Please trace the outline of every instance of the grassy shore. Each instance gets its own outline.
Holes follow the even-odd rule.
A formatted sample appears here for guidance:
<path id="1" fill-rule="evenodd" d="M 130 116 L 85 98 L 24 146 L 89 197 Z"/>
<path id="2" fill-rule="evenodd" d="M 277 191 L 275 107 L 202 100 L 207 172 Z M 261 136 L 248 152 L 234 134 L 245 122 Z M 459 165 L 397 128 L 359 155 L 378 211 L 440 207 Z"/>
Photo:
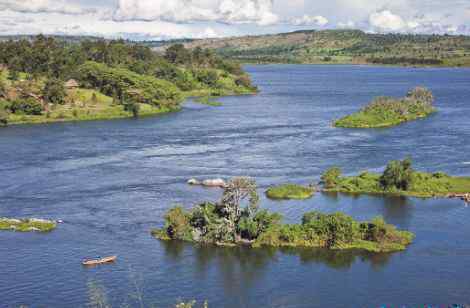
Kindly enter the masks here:
<path id="1" fill-rule="evenodd" d="M 278 200 L 287 200 L 291 199 L 302 200 L 311 198 L 314 195 L 315 191 L 313 188 L 294 184 L 286 184 L 278 186 L 270 187 L 266 192 L 266 196 L 271 199 Z"/>
<path id="2" fill-rule="evenodd" d="M 0 218 L 0 230 L 8 230 L 22 232 L 34 232 L 32 231 L 41 232 L 49 232 L 55 229 L 57 225 L 54 221 L 39 219 L 20 219 Z"/>

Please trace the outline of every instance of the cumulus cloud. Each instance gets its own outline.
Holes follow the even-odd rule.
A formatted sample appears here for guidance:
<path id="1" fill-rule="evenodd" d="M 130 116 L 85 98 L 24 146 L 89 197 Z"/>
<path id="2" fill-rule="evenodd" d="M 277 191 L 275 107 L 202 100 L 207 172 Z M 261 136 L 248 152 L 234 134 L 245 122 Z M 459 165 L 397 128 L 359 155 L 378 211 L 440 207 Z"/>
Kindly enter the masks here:
<path id="1" fill-rule="evenodd" d="M 440 20 L 425 15 L 417 16 L 408 19 L 396 14 L 395 14 L 388 10 L 381 11 L 372 13 L 369 17 L 369 24 L 374 31 L 383 32 L 420 33 L 430 33 L 443 34 L 445 33 L 454 34 L 459 32 L 464 33 L 462 26 L 455 25 L 451 23 L 447 23 Z"/>
<path id="2" fill-rule="evenodd" d="M 253 23 L 260 25 L 268 25 L 276 23 L 279 17 L 272 12 L 273 6 L 273 0 L 232 0 L 206 1 L 202 4 L 201 1 L 191 0 L 119 0 L 118 6 L 113 18 L 117 21 L 131 21 L 135 20 L 148 21 L 156 21 L 156 20 L 180 23 L 187 23 L 199 21 L 203 21 L 208 22 L 213 21 L 230 24 Z"/>
<path id="3" fill-rule="evenodd" d="M 328 24 L 329 20 L 326 18 L 322 16 L 314 16 L 304 15 L 304 16 L 297 18 L 293 18 L 290 23 L 293 25 L 298 26 L 308 26 L 306 25 L 315 26 L 313 25 L 320 26 L 324 26 Z"/>
<path id="4" fill-rule="evenodd" d="M 383 11 L 377 12 L 372 13 L 369 17 L 369 22 L 372 27 L 381 31 L 392 31 L 396 32 L 403 31 L 407 27 L 407 23 L 403 19 L 401 16 L 393 14 L 390 10 L 384 10 Z"/>
<path id="5" fill-rule="evenodd" d="M 10 10 L 15 12 L 28 13 L 56 13 L 76 15 L 94 12 L 96 10 L 90 9 L 86 9 L 77 5 L 67 3 L 63 0 L 0 0 L 0 10 Z"/>
<path id="6" fill-rule="evenodd" d="M 356 27 L 356 23 L 355 22 L 350 20 L 351 21 L 343 22 L 338 22 L 337 26 L 340 28 L 345 29 L 352 29 Z"/>

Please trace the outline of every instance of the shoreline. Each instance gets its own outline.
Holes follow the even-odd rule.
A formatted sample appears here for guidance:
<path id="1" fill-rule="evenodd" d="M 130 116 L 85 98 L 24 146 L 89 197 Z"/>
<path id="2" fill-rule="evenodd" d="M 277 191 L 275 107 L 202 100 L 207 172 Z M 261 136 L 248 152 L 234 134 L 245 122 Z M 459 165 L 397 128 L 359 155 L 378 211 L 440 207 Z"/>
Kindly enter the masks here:
<path id="1" fill-rule="evenodd" d="M 86 116 L 82 118 L 78 117 L 72 118 L 49 118 L 42 116 L 28 120 L 11 121 L 3 127 L 25 125 L 37 125 L 59 123 L 87 122 L 92 121 L 100 121 L 124 119 L 128 119 L 135 118 L 132 114 L 133 113 L 125 114 L 107 115 L 96 113 L 98 114 Z M 255 95 L 259 93 L 258 89 L 250 92 L 249 90 L 238 92 L 234 91 L 229 91 L 221 95 L 211 96 L 212 90 L 197 91 L 199 90 L 183 93 L 183 97 L 177 108 L 158 108 L 150 106 L 156 110 L 143 112 L 137 118 L 146 118 L 169 114 L 181 111 L 184 104 L 189 100 L 207 96 L 216 97 L 245 96 L 243 95 Z"/>

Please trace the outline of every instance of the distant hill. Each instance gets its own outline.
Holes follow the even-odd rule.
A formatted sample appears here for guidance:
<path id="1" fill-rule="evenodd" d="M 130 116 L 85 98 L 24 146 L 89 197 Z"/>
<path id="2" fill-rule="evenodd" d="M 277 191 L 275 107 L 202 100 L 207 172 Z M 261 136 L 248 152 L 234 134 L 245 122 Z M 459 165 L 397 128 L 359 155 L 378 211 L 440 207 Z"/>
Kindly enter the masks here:
<path id="1" fill-rule="evenodd" d="M 215 49 L 220 55 L 246 63 L 310 63 L 337 64 L 341 63 L 370 64 L 410 65 L 417 66 L 423 65 L 434 66 L 470 66 L 470 36 L 432 35 L 397 34 L 372 34 L 357 30 L 325 30 L 321 31 L 308 30 L 270 35 L 249 36 L 214 39 L 190 40 L 183 43 L 189 48 L 194 48 L 198 47 Z M 156 48 L 161 49 L 165 48 L 165 44 Z"/>

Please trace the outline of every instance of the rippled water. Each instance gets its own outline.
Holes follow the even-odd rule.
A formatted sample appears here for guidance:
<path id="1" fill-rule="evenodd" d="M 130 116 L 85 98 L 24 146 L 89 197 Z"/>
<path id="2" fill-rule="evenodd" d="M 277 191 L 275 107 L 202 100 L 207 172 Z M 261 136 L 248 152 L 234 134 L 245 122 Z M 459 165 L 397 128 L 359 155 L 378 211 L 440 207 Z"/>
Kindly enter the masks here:
<path id="1" fill-rule="evenodd" d="M 381 170 L 389 160 L 412 156 L 418 169 L 433 171 L 440 170 L 457 175 L 470 175 L 470 69 L 424 69 L 347 66 L 319 66 L 271 65 L 246 67 L 262 91 L 258 96 L 222 97 L 223 107 L 209 107 L 188 102 L 182 112 L 152 118 L 10 127 L 0 130 L 0 216 L 62 219 L 66 222 L 50 234 L 0 233 L 0 308 L 27 305 L 34 307 L 70 307 L 85 306 L 87 302 L 87 282 L 95 280 L 107 288 L 109 301 L 116 305 L 126 302 L 137 305 L 128 295 L 134 292 L 134 282 L 142 286 L 146 303 L 166 308 L 180 299 L 208 300 L 211 307 L 376 307 L 382 305 L 408 305 L 470 303 L 470 209 L 458 200 L 337 196 L 320 194 L 308 201 L 273 202 L 262 198 L 263 206 L 283 213 L 286 221 L 298 221 L 304 212 L 314 210 L 329 212 L 343 211 L 359 219 L 368 219 L 382 214 L 388 222 L 416 233 L 417 238 L 407 251 L 393 254 L 373 254 L 361 252 L 332 252 L 324 250 L 282 250 L 200 247 L 179 243 L 162 243 L 149 237 L 149 229 L 162 226 L 165 210 L 177 203 L 189 207 L 202 200 L 218 198 L 220 191 L 187 186 L 184 182 L 190 177 L 206 178 L 248 175 L 257 178 L 261 191 L 269 185 L 289 181 L 305 184 L 316 181 L 323 170 L 333 165 L 341 166 L 347 174 L 367 170 Z M 402 96 L 415 85 L 427 86 L 434 92 L 439 113 L 428 118 L 390 129 L 372 130 L 350 130 L 331 128 L 332 120 L 356 110 L 375 96 L 384 95 Z M 81 258 L 117 254 L 119 258 L 117 264 L 89 269 L 81 267 Z"/>

